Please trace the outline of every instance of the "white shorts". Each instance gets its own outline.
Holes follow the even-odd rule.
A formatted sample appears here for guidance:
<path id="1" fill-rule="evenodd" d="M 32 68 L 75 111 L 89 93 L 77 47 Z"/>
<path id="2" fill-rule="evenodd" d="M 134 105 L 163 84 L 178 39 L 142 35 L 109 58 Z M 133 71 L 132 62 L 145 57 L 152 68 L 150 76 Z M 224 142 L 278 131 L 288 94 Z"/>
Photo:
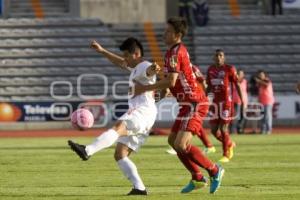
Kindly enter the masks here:
<path id="1" fill-rule="evenodd" d="M 145 143 L 146 138 L 147 138 L 152 127 L 155 121 L 157 113 L 157 110 L 155 106 L 149 107 L 144 106 L 140 106 L 140 107 L 132 109 L 130 109 L 118 119 L 120 121 L 124 121 L 126 124 L 128 132 L 128 136 L 123 136 L 118 138 L 117 142 L 121 143 L 127 146 L 131 149 L 135 151 L 137 151 L 140 146 Z"/>
<path id="2" fill-rule="evenodd" d="M 149 135 L 132 135 L 128 136 L 122 136 L 118 138 L 117 143 L 120 143 L 125 145 L 134 151 L 137 152 L 140 147 L 144 144 L 148 136 Z"/>

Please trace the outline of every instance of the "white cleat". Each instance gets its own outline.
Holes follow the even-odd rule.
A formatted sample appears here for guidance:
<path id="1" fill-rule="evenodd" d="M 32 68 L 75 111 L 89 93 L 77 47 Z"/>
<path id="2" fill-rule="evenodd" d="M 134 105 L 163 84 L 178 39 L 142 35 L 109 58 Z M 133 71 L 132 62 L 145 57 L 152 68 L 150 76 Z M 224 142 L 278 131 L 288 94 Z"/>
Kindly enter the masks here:
<path id="1" fill-rule="evenodd" d="M 166 150 L 167 153 L 173 155 L 177 155 L 177 153 L 173 148 L 169 148 L 171 149 Z"/>

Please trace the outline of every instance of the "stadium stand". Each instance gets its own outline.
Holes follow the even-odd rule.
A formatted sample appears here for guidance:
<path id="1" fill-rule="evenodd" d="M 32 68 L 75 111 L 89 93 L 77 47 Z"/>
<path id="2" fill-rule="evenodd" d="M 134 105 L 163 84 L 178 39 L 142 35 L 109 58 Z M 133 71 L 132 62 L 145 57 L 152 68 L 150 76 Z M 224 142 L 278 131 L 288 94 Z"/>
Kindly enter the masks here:
<path id="1" fill-rule="evenodd" d="M 41 2 L 36 3 L 36 5 L 40 3 L 43 8 L 43 15 L 46 17 L 56 17 L 65 16 L 68 12 L 68 6 L 67 1 L 59 0 L 50 0 L 52 1 L 44 0 L 39 1 Z M 17 0 L 11 0 L 10 6 L 11 11 L 10 13 L 10 17 L 14 18 L 25 17 L 35 17 L 35 9 L 33 5 L 32 7 L 32 1 L 26 1 L 28 0 L 23 1 Z"/>
<path id="2" fill-rule="evenodd" d="M 111 50 L 118 51 L 117 46 L 121 41 L 130 36 L 134 36 L 140 39 L 145 46 L 145 58 L 152 60 L 153 54 L 149 51 L 153 41 L 147 41 L 144 24 L 105 24 L 97 19 L 66 18 L 61 16 L 68 11 L 64 1 L 42 1 L 43 8 L 46 12 L 46 16 L 51 18 L 39 19 L 33 18 L 33 13 L 27 1 L 19 1 L 11 0 L 12 16 L 17 17 L 29 17 L 27 18 L 12 18 L 0 20 L 0 70 L 1 100 L 53 100 L 49 92 L 49 87 L 53 81 L 69 81 L 76 89 L 77 77 L 83 73 L 101 73 L 109 76 L 109 85 L 113 84 L 114 80 L 124 80 L 129 74 L 115 69 L 112 65 L 88 47 L 90 40 L 95 39 Z M 299 79 L 300 69 L 300 20 L 299 15 L 267 16 L 262 14 L 260 5 L 254 0 L 245 0 L 240 2 L 240 12 L 238 17 L 233 17 L 228 3 L 220 0 L 210 0 L 210 20 L 208 26 L 191 29 L 185 41 L 191 54 L 191 58 L 194 63 L 201 66 L 201 70 L 205 72 L 210 63 L 213 51 L 218 48 L 224 49 L 227 54 L 228 61 L 239 68 L 243 68 L 249 76 L 259 69 L 264 69 L 269 72 L 274 84 L 275 92 L 284 93 L 292 93 L 294 89 L 293 83 Z M 154 24 L 153 27 L 161 53 L 167 50 L 162 40 L 164 24 Z M 90 94 L 98 94 L 103 83 L 95 81 L 85 81 L 86 91 Z M 55 92 L 62 95 L 70 92 L 63 87 L 58 87 Z M 125 87 L 119 91 L 126 93 Z M 79 99 L 76 95 L 72 99 Z M 159 51 L 153 53 L 159 55 Z M 74 89 L 75 95 L 78 90 Z M 111 87 L 108 93 L 111 94 Z M 285 72 L 284 77 L 281 72 Z"/>
<path id="3" fill-rule="evenodd" d="M 240 16 L 231 16 L 229 5 L 225 1 L 215 0 L 210 0 L 210 20 L 207 27 L 198 27 L 193 30 L 195 50 L 196 63 L 200 65 L 204 73 L 211 62 L 212 55 L 214 50 L 219 48 L 224 49 L 227 55 L 227 61 L 238 68 L 242 68 L 246 73 L 248 78 L 259 69 L 263 69 L 268 72 L 271 78 L 274 82 L 274 89 L 275 93 L 287 94 L 294 93 L 295 83 L 299 80 L 300 68 L 299 60 L 300 58 L 300 20 L 299 15 L 294 15 L 295 11 L 286 11 L 284 15 L 276 17 L 262 14 L 260 5 L 254 0 L 249 0 L 239 1 Z"/>

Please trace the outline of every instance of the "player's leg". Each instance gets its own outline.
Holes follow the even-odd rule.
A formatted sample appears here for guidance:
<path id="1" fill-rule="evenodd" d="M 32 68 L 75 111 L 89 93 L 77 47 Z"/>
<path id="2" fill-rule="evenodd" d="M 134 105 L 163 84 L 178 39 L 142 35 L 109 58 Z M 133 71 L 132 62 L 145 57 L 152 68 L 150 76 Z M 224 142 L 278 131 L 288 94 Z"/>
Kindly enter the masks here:
<path id="1" fill-rule="evenodd" d="M 178 152 L 176 151 L 179 159 L 186 168 L 191 174 L 192 176 L 192 180 L 201 180 L 203 176 L 199 169 L 199 168 L 196 163 L 195 163 L 183 154 L 180 152 Z M 175 143 L 177 135 L 177 133 L 172 131 L 169 136 L 168 138 L 168 142 L 171 147 L 175 150 Z"/>
<path id="2" fill-rule="evenodd" d="M 147 195 L 147 192 L 144 184 L 138 172 L 136 165 L 129 159 L 129 155 L 134 151 L 124 144 L 118 142 L 115 151 L 114 157 L 119 167 L 125 176 L 125 177 L 129 179 L 133 186 L 133 189 L 127 194 L 130 195 Z"/>
<path id="3" fill-rule="evenodd" d="M 117 121 L 113 126 L 112 128 L 106 131 L 96 138 L 93 143 L 90 144 L 86 146 L 86 151 L 89 156 L 90 156 L 99 151 L 105 148 L 107 148 L 113 145 L 117 140 L 120 136 L 128 135 L 127 134 L 127 126 L 125 122 L 126 121 Z"/>
<path id="4" fill-rule="evenodd" d="M 233 156 L 233 150 L 235 146 L 235 143 L 231 141 L 230 135 L 228 129 L 228 125 L 227 121 L 225 124 L 224 122 L 220 125 L 220 129 L 222 134 L 222 138 L 223 156 L 219 161 L 220 162 L 229 162 L 229 161 Z"/>
<path id="5" fill-rule="evenodd" d="M 213 134 L 215 138 L 221 142 L 222 142 L 222 138 L 221 133 L 218 132 L 219 128 L 219 107 L 217 103 L 213 103 L 210 107 L 209 109 L 209 113 L 208 115 L 210 118 L 210 122 L 209 120 L 211 129 L 212 136 Z"/>
<path id="6" fill-rule="evenodd" d="M 172 132 L 171 132 L 168 137 L 168 142 L 170 146 L 170 148 L 166 150 L 166 152 L 172 155 L 177 155 L 177 153 L 174 148 L 174 142 L 176 138 L 176 133 Z"/>
<path id="7" fill-rule="evenodd" d="M 98 136 L 94 141 L 94 142 L 86 146 L 84 145 L 78 144 L 70 140 L 68 142 L 69 145 L 74 152 L 83 160 L 88 160 L 90 156 L 97 152 L 114 144 L 120 136 L 125 135 L 127 134 L 126 123 L 123 121 L 117 121 L 113 127 Z"/>
<path id="8" fill-rule="evenodd" d="M 216 122 L 217 123 L 210 122 L 212 136 L 213 134 L 215 138 L 222 143 L 222 136 L 220 132 L 218 132 L 219 128 L 219 124 Z"/>
<path id="9" fill-rule="evenodd" d="M 179 151 L 183 156 L 188 158 L 199 166 L 207 170 L 211 180 L 210 193 L 212 193 L 216 192 L 220 185 L 224 173 L 224 169 L 211 161 L 205 156 L 199 148 L 191 144 L 191 140 L 193 135 L 191 132 L 185 131 L 180 131 L 177 136 L 176 139 L 175 144 L 174 146 L 178 153 Z M 204 187 L 202 186 L 208 185 L 207 184 L 206 180 L 202 174 L 202 179 L 199 181 L 193 181 L 193 180 L 182 190 L 189 192 L 198 187 L 199 188 Z"/>
<path id="10" fill-rule="evenodd" d="M 181 193 L 188 193 L 196 189 L 199 189 L 206 186 L 207 184 L 207 180 L 203 175 L 199 168 L 198 164 L 192 160 L 188 155 L 187 157 L 185 150 L 181 150 L 185 148 L 186 144 L 180 143 L 176 140 L 180 140 L 181 139 L 177 137 L 177 133 L 175 139 L 173 142 L 173 147 L 176 149 L 178 157 L 183 164 L 186 168 L 190 172 L 192 176 L 192 180 L 181 190 Z M 191 135 L 186 135 L 185 142 L 186 140 L 186 138 L 190 136 L 191 137 L 193 136 Z M 192 139 L 190 137 L 190 140 L 189 141 Z"/>
<path id="11" fill-rule="evenodd" d="M 189 184 L 185 187 L 183 189 L 181 192 L 183 193 L 187 193 L 197 188 L 203 187 L 204 186 L 206 182 L 203 183 L 202 180 L 206 181 L 203 178 L 203 176 L 197 164 L 195 163 L 189 158 L 182 153 L 181 152 L 177 152 L 177 156 L 181 162 L 190 173 L 191 173 L 192 179 Z M 168 138 L 168 142 L 170 146 L 174 149 L 175 149 L 175 143 L 177 135 L 178 130 L 179 131 L 182 122 L 179 115 L 176 120 L 172 127 L 171 132 Z M 199 183 L 197 182 L 200 181 Z"/>
<path id="12" fill-rule="evenodd" d="M 203 128 L 201 128 L 199 134 L 197 135 L 204 145 L 205 147 L 203 151 L 206 154 L 215 153 L 216 151 L 216 149 L 211 142 L 208 136 L 208 135 Z"/>

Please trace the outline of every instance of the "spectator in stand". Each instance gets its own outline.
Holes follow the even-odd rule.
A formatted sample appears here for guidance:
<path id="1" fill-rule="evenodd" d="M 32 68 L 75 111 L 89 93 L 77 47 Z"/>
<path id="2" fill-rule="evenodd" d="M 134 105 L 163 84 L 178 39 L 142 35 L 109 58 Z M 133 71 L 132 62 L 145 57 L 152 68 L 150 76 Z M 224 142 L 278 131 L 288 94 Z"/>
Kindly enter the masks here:
<path id="1" fill-rule="evenodd" d="M 204 26 L 208 23 L 209 17 L 208 15 L 209 11 L 207 0 L 179 0 L 179 5 L 178 3 L 179 11 L 179 16 L 185 18 L 190 26 Z"/>
<path id="2" fill-rule="evenodd" d="M 300 93 L 300 81 L 299 83 L 297 83 L 296 87 L 296 91 L 299 95 Z"/>
<path id="3" fill-rule="evenodd" d="M 256 75 L 257 77 L 257 72 L 256 74 L 252 75 L 249 82 L 249 87 L 250 99 L 249 108 L 252 109 L 256 109 L 258 108 L 257 103 L 258 105 L 258 89 L 255 79 Z M 250 122 L 251 122 L 251 126 L 250 124 L 252 131 L 250 133 L 256 134 L 258 127 L 258 120 L 255 120 L 255 118 L 259 116 L 260 112 L 259 113 L 254 111 L 250 113 L 247 114 L 251 115 L 252 118 Z"/>
<path id="4" fill-rule="evenodd" d="M 264 134 L 271 134 L 272 130 L 272 108 L 275 100 L 274 99 L 272 82 L 271 81 L 263 70 L 260 70 L 255 78 L 259 91 L 259 95 L 258 97 L 259 101 L 263 106 L 264 107 L 263 112 L 263 117 L 261 123 L 261 133 Z"/>
<path id="5" fill-rule="evenodd" d="M 236 133 L 240 134 L 244 133 L 245 118 L 244 117 L 245 110 L 247 107 L 248 102 L 247 85 L 247 81 L 245 78 L 244 70 L 240 69 L 238 71 L 237 69 L 238 80 L 241 90 L 243 98 L 244 105 L 242 107 L 242 102 L 239 96 L 236 88 L 234 84 L 233 87 L 233 99 L 235 115 L 234 114 L 235 119 L 232 122 L 230 126 L 230 133 Z"/>
<path id="6" fill-rule="evenodd" d="M 272 2 L 272 15 L 274 15 L 275 17 L 276 13 L 276 6 L 278 6 L 280 16 L 281 15 L 283 14 L 282 7 L 282 0 L 271 0 Z"/>

